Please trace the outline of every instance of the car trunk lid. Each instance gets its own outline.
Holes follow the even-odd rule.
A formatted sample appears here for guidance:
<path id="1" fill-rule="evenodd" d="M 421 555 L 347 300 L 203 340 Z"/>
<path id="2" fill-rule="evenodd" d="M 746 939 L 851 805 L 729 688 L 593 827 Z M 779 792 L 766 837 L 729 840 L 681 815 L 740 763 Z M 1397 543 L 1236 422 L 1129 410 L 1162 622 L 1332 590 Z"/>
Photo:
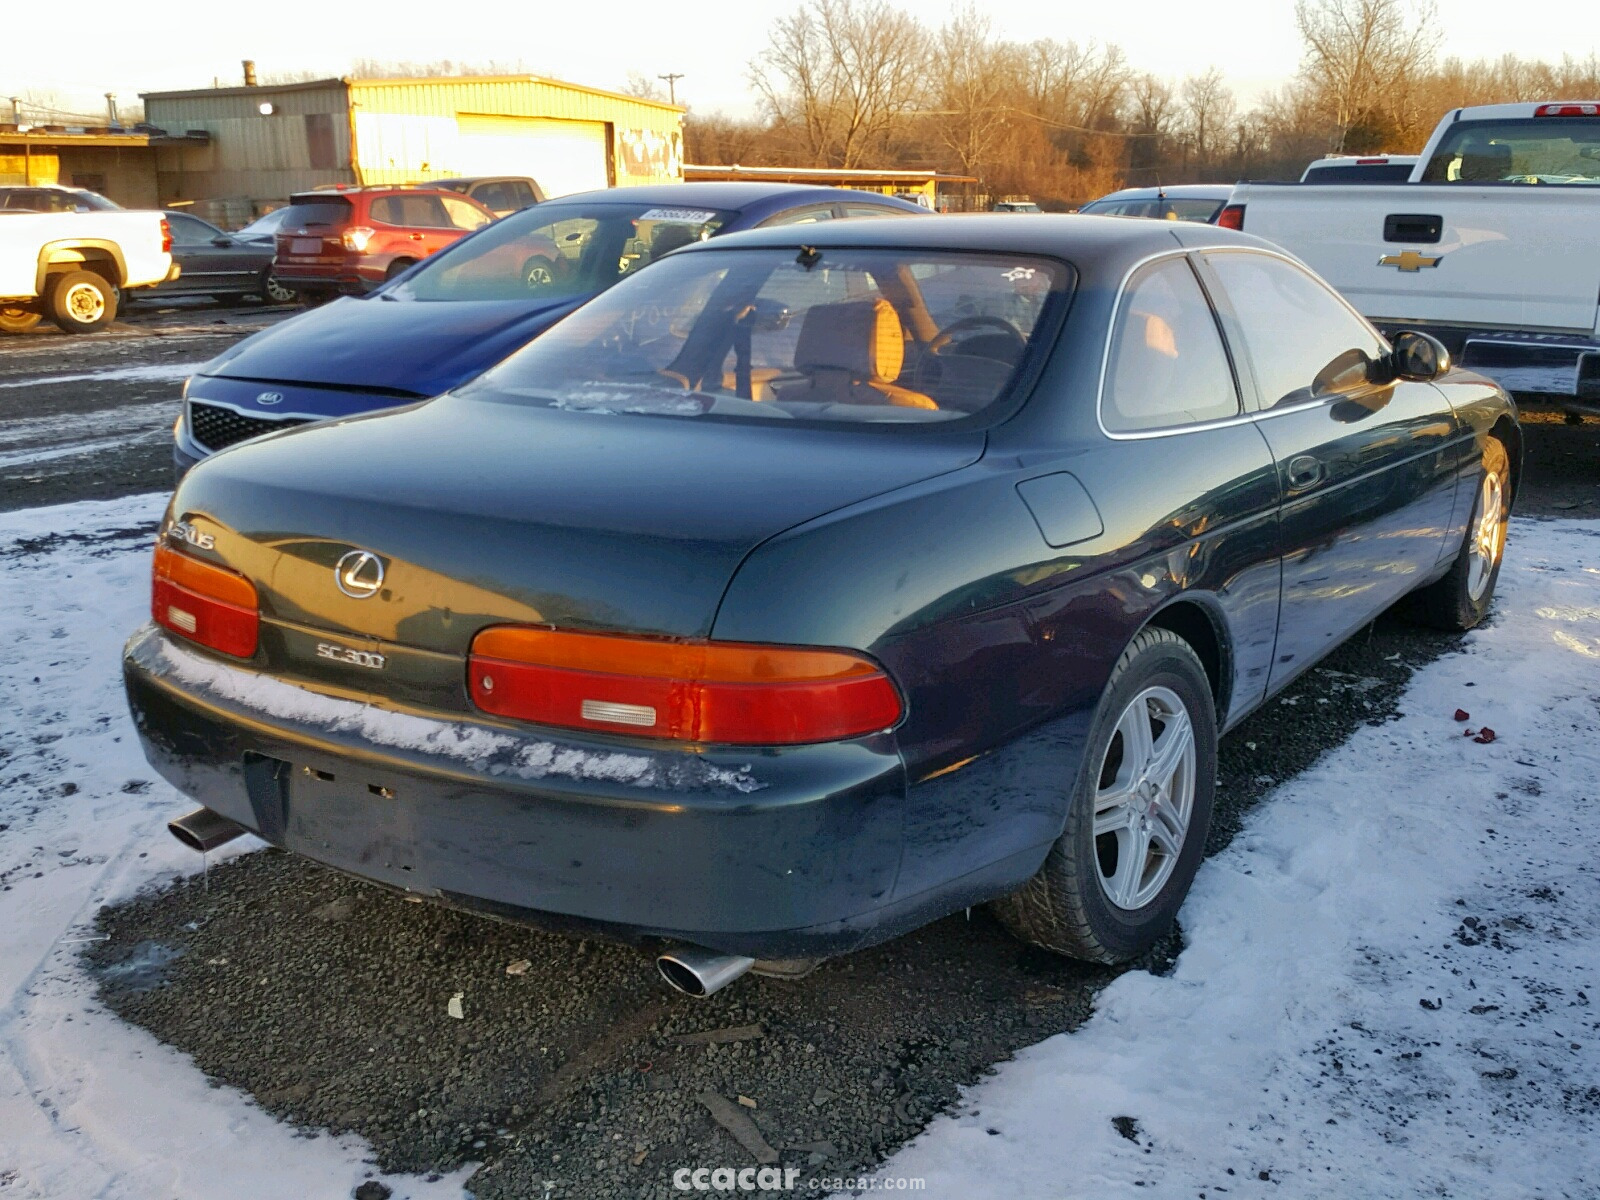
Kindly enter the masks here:
<path id="1" fill-rule="evenodd" d="M 257 585 L 263 617 L 261 664 L 277 675 L 437 708 L 466 708 L 464 658 L 474 635 L 489 624 L 519 623 L 677 638 L 707 637 L 726 588 L 742 560 L 760 543 L 804 520 L 975 462 L 983 449 L 983 433 L 869 432 L 570 412 L 450 396 L 397 413 L 329 423 L 251 443 L 205 462 L 187 477 L 174 500 L 174 517 L 215 536 L 217 553 Z"/>

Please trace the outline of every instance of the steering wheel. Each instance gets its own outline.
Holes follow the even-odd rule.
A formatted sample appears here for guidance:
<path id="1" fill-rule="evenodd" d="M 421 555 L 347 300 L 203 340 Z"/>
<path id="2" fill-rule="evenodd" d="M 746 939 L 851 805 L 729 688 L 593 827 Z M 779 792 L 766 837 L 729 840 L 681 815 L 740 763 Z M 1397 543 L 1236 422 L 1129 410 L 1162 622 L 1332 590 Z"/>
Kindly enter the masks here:
<path id="1" fill-rule="evenodd" d="M 970 331 L 985 329 L 1003 333 L 1013 345 L 1014 354 L 1010 361 L 1016 363 L 1026 348 L 1026 340 L 1012 323 L 1002 318 L 988 315 L 972 315 L 957 320 L 942 330 L 928 344 L 929 353 L 938 355 L 959 338 Z"/>

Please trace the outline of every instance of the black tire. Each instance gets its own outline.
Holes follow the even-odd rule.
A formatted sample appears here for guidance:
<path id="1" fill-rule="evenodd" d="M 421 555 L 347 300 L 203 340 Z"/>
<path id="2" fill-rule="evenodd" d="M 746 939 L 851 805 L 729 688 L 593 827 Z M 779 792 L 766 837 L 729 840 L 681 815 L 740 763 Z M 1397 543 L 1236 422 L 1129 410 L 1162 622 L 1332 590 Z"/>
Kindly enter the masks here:
<path id="1" fill-rule="evenodd" d="M 385 282 L 391 280 L 415 264 L 416 259 L 402 258 L 397 258 L 389 264 L 385 272 Z"/>
<path id="2" fill-rule="evenodd" d="M 1210 682 L 1201 661 L 1188 643 L 1168 630 L 1151 627 L 1138 634 L 1120 657 L 1093 721 L 1075 782 L 1065 828 L 1037 875 L 1019 891 L 990 905 L 998 918 L 1017 937 L 1039 947 L 1092 962 L 1121 963 L 1142 955 L 1171 929 L 1203 855 L 1214 800 L 1217 757 L 1216 717 Z M 1103 876 L 1124 844 L 1119 832 L 1095 835 L 1096 797 L 1123 772 L 1121 722 L 1137 711 L 1134 702 L 1155 692 L 1177 698 L 1193 732 L 1192 797 L 1187 823 L 1175 854 L 1149 858 L 1141 854 L 1137 879 L 1148 878 L 1155 892 L 1132 908 L 1113 903 Z M 1145 703 L 1144 714 L 1153 719 L 1157 710 Z M 1151 872 L 1146 863 L 1163 864 Z"/>
<path id="3" fill-rule="evenodd" d="M 1482 458 L 1482 469 L 1474 505 L 1460 549 L 1447 574 L 1408 597 L 1406 611 L 1418 623 L 1446 631 L 1466 631 L 1481 623 L 1491 606 L 1503 555 L 1507 524 L 1513 499 L 1509 456 L 1503 443 L 1492 437 L 1485 442 Z M 1484 522 L 1485 503 L 1498 504 L 1498 514 L 1492 522 Z"/>
<path id="4" fill-rule="evenodd" d="M 0 309 L 0 332 L 18 334 L 28 332 L 37 326 L 43 318 L 43 313 L 33 308 L 20 305 L 2 305 Z"/>
<path id="5" fill-rule="evenodd" d="M 320 306 L 330 301 L 335 293 L 317 290 L 299 290 L 297 294 L 299 302 L 304 308 L 312 308 Z"/>
<path id="6" fill-rule="evenodd" d="M 50 316 L 63 331 L 72 334 L 95 332 L 108 326 L 116 317 L 118 292 L 104 277 L 90 271 L 78 270 L 50 277 L 47 305 Z"/>

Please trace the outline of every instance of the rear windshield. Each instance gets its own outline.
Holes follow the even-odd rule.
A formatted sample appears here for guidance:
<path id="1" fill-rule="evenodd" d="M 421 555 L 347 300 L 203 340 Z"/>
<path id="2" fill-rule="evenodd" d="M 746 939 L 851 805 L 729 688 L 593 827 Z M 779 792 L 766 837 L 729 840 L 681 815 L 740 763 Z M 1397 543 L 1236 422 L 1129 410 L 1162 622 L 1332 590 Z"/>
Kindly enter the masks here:
<path id="1" fill-rule="evenodd" d="M 436 255 L 389 294 L 393 299 L 428 301 L 537 299 L 542 302 L 597 293 L 673 249 L 711 237 L 732 215 L 721 211 L 635 204 L 565 204 L 557 201 L 531 207 L 501 220 L 491 230 Z"/>
<path id="2" fill-rule="evenodd" d="M 1423 183 L 1464 183 L 1505 182 L 1529 184 L 1600 184 L 1600 118 L 1532 118 L 1512 120 L 1460 122 L 1450 127 L 1425 169 Z"/>
<path id="3" fill-rule="evenodd" d="M 1408 180 L 1415 164 L 1406 163 L 1357 164 L 1356 163 L 1309 167 L 1302 177 L 1302 182 L 1322 184 L 1389 182 L 1404 182 Z"/>
<path id="4" fill-rule="evenodd" d="M 325 200 L 319 198 L 315 200 L 292 200 L 283 222 L 279 227 L 280 231 L 316 229 L 343 226 L 349 222 L 352 210 L 349 201 L 342 198 L 332 198 Z"/>
<path id="5" fill-rule="evenodd" d="M 1072 282 L 1063 264 L 1031 257 L 958 252 L 831 248 L 809 252 L 793 248 L 714 251 L 677 255 L 623 281 L 463 390 L 572 411 L 815 421 L 833 424 L 946 422 L 982 414 L 997 402 L 1029 356 L 1036 332 L 1048 329 Z"/>

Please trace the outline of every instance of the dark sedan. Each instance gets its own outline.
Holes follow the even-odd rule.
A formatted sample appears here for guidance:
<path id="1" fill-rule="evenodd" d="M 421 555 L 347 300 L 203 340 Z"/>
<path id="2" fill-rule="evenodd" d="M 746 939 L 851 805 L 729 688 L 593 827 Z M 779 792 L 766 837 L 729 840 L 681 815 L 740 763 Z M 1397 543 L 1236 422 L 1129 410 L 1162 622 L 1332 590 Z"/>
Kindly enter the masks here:
<path id="1" fill-rule="evenodd" d="M 138 298 L 163 300 L 178 295 L 203 295 L 226 301 L 252 295 L 273 303 L 289 303 L 296 294 L 273 280 L 274 247 L 251 239 L 246 230 L 233 235 L 191 214 L 169 210 L 165 214 L 172 234 L 172 257 L 182 270 L 177 278 L 140 293 Z"/>
<path id="2" fill-rule="evenodd" d="M 268 437 L 201 464 L 177 489 L 156 551 L 153 620 L 126 647 L 127 692 L 151 763 L 205 807 L 174 824 L 190 844 L 208 847 L 246 830 L 327 865 L 452 906 L 651 946 L 670 983 L 704 995 L 750 968 L 788 973 L 982 902 L 1030 943 L 1104 963 L 1136 957 L 1170 927 L 1201 858 L 1213 802 L 1218 737 L 1389 606 L 1404 600 L 1422 620 L 1457 630 L 1477 623 L 1491 603 L 1521 458 L 1518 418 L 1509 397 L 1419 333 L 1385 340 L 1317 277 L 1260 239 L 1202 226 L 1066 216 L 980 217 L 771 229 L 696 245 L 630 277 L 473 383 L 424 405 Z"/>
<path id="3" fill-rule="evenodd" d="M 461 385 L 543 331 L 583 302 L 670 250 L 713 235 L 766 226 L 823 222 L 859 216 L 929 216 L 926 209 L 894 197 L 828 187 L 732 182 L 619 188 L 567 196 L 523 210 L 453 244 L 366 296 L 344 298 L 255 334 L 208 363 L 185 384 L 185 415 L 175 431 L 175 467 L 179 476 L 201 457 L 250 437 L 298 424 L 413 402 Z"/>

